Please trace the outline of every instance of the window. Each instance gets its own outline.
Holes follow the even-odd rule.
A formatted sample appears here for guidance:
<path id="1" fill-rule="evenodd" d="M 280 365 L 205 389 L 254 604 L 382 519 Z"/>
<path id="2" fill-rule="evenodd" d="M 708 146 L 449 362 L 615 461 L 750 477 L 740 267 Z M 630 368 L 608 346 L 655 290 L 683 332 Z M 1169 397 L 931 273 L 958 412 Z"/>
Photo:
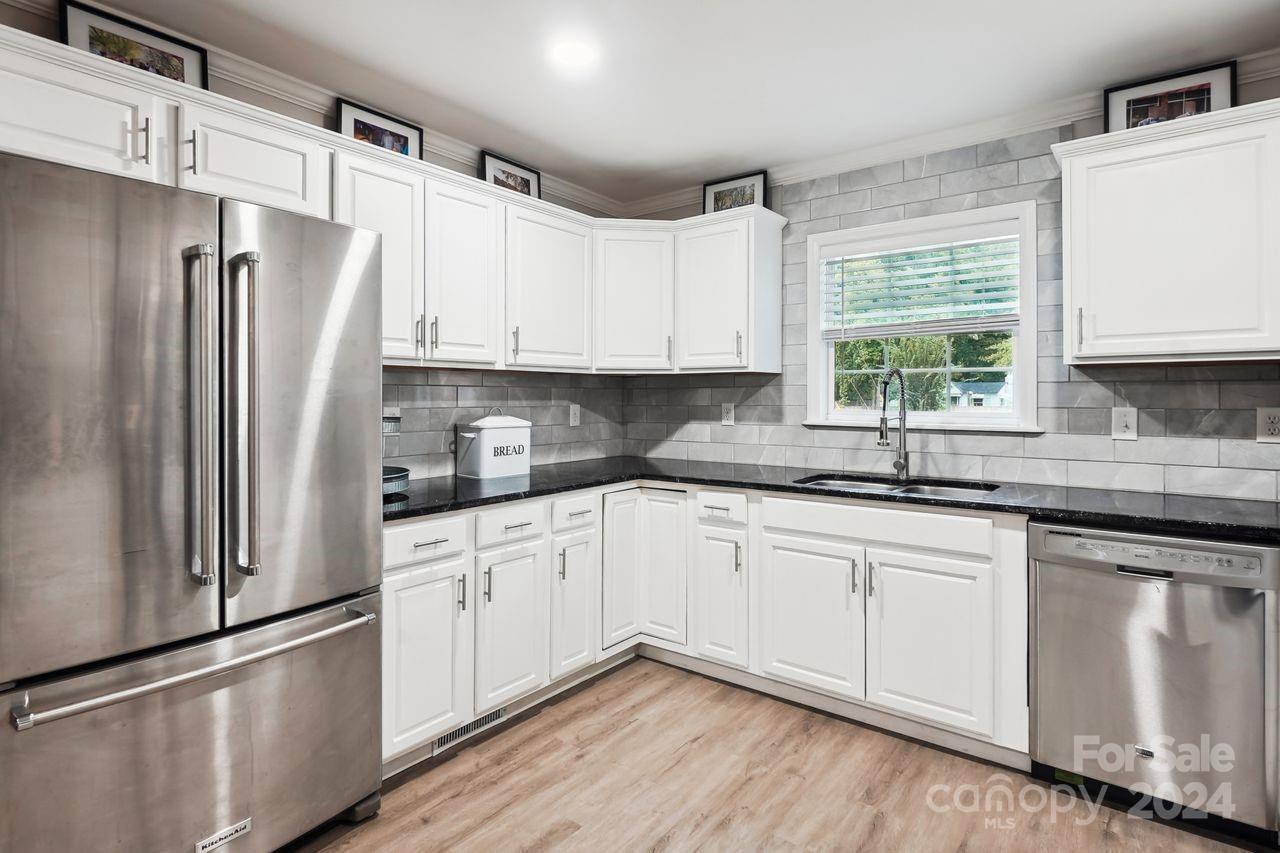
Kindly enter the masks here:
<path id="1" fill-rule="evenodd" d="M 1036 351 L 1035 270 L 1035 203 L 1030 201 L 809 236 L 808 244 L 809 296 L 809 423 L 862 425 L 877 422 L 881 405 L 881 378 L 888 367 L 903 370 L 907 407 L 915 424 L 940 428 L 1034 430 Z M 898 406 L 896 382 L 889 390 L 891 409 Z"/>

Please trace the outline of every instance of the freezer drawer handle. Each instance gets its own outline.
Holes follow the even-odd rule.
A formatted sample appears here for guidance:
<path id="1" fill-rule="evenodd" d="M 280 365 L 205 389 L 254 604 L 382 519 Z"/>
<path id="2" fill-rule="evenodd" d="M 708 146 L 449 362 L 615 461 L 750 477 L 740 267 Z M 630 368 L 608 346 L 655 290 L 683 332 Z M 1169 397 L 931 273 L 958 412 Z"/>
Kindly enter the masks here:
<path id="1" fill-rule="evenodd" d="M 237 409 L 237 431 L 244 430 L 237 438 L 237 446 L 242 436 L 247 447 L 247 463 L 242 477 L 239 459 L 236 467 L 237 506 L 247 506 L 247 540 L 242 547 L 243 563 L 237 555 L 236 571 L 247 576 L 259 576 L 262 571 L 260 553 L 259 415 L 258 342 L 258 280 L 261 257 L 257 251 L 246 251 L 232 258 L 229 263 L 234 273 L 240 265 L 246 268 L 246 281 L 244 295 L 245 329 L 236 329 L 236 350 L 238 355 L 243 340 L 245 345 L 247 364 L 237 371 L 237 384 L 245 380 L 247 387 L 245 412 L 239 411 L 239 386 L 236 391 Z"/>
<path id="2" fill-rule="evenodd" d="M 355 617 L 336 625 L 269 648 L 134 687 L 94 697 L 43 711 L 33 711 L 27 706 L 25 696 L 23 705 L 11 711 L 11 722 L 16 731 L 23 732 L 36 726 L 129 701 L 234 671 L 262 661 L 321 641 L 376 622 L 377 614 L 346 606 L 343 611 Z"/>
<path id="3" fill-rule="evenodd" d="M 192 303 L 195 307 L 194 323 L 196 344 L 192 349 L 192 366 L 191 447 L 196 459 L 197 484 L 193 491 L 192 517 L 196 528 L 189 578 L 201 587 L 216 584 L 215 555 L 217 531 L 216 507 L 217 393 L 215 373 L 218 356 L 217 342 L 213 333 L 213 311 L 212 258 L 215 248 L 206 242 L 186 248 L 182 253 L 185 260 L 195 259 L 199 268 L 198 277 L 190 287 Z"/>

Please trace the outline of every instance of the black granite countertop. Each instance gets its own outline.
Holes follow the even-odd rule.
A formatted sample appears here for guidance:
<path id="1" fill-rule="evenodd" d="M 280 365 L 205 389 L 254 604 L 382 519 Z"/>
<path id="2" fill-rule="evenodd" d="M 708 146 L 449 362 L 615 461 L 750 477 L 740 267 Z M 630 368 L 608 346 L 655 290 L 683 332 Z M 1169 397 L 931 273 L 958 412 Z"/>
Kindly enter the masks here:
<path id="1" fill-rule="evenodd" d="M 646 480 L 945 507 L 1024 514 L 1035 520 L 1155 533 L 1280 544 L 1280 505 L 1276 502 L 1201 497 L 1159 493 L 1073 488 L 1062 486 L 1004 484 L 972 498 L 958 499 L 878 492 L 856 492 L 798 484 L 794 481 L 819 474 L 857 476 L 851 473 L 766 466 L 623 457 L 535 466 L 527 479 L 478 481 L 453 476 L 411 480 L 399 500 L 384 502 L 384 521 L 398 520 L 636 480 Z"/>

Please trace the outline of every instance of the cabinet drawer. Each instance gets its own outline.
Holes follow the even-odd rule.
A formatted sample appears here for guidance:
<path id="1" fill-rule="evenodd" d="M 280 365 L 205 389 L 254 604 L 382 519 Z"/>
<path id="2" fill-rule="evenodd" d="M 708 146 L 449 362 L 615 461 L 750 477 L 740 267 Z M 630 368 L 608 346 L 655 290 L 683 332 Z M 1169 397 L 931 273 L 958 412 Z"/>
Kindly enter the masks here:
<path id="1" fill-rule="evenodd" d="M 432 559 L 462 552 L 466 547 L 466 516 L 384 527 L 384 566 L 388 568 Z"/>
<path id="2" fill-rule="evenodd" d="M 762 503 L 762 521 L 766 528 L 802 531 L 863 541 L 892 543 L 912 547 L 988 557 L 993 554 L 993 522 L 987 518 L 936 513 L 765 497 Z"/>
<path id="3" fill-rule="evenodd" d="M 478 549 L 522 541 L 542 535 L 546 529 L 546 501 L 483 511 L 476 516 L 476 545 Z"/>
<path id="4" fill-rule="evenodd" d="M 697 495 L 698 518 L 720 521 L 728 521 L 744 525 L 747 521 L 747 499 L 745 494 L 739 493 L 708 491 L 699 491 Z"/>
<path id="5" fill-rule="evenodd" d="M 594 525 L 597 521 L 600 498 L 599 494 L 593 494 L 557 499 L 552 502 L 552 532 L 559 532 L 570 529 Z"/>

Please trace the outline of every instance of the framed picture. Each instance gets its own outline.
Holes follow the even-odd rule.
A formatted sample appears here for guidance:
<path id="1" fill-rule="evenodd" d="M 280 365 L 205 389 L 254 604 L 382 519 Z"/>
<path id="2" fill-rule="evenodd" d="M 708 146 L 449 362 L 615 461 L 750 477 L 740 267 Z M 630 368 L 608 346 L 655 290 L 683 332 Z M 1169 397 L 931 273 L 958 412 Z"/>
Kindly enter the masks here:
<path id="1" fill-rule="evenodd" d="M 763 170 L 729 177 L 710 183 L 704 184 L 704 194 L 703 213 L 710 213 L 755 204 L 767 207 L 768 185 L 767 172 Z"/>
<path id="2" fill-rule="evenodd" d="M 63 43 L 163 77 L 208 89 L 208 62 L 205 48 L 74 0 L 61 0 L 61 34 Z"/>
<path id="3" fill-rule="evenodd" d="M 483 149 L 480 153 L 478 168 L 478 177 L 486 182 L 509 189 L 516 192 L 536 198 L 541 198 L 540 181 L 540 172 L 529 167 Z"/>
<path id="4" fill-rule="evenodd" d="M 356 103 L 338 98 L 338 131 L 344 135 L 391 151 L 418 159 L 422 157 L 423 128 Z"/>
<path id="5" fill-rule="evenodd" d="M 1236 62 L 1232 60 L 1220 64 L 1187 70 L 1164 76 L 1108 88 L 1104 93 L 1104 125 L 1107 132 L 1150 125 L 1234 106 L 1236 99 Z"/>

